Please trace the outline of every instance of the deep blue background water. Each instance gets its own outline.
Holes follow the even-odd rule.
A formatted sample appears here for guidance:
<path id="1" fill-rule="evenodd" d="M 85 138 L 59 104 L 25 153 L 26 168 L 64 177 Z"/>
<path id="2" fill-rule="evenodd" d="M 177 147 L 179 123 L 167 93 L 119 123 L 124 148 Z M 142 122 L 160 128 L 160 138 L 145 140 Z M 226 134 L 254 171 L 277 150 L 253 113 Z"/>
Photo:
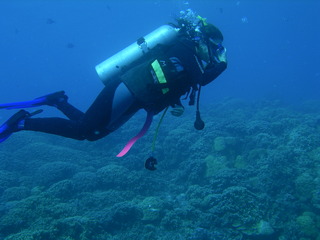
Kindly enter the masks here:
<path id="1" fill-rule="evenodd" d="M 227 71 L 212 84 L 203 90 L 202 104 L 213 102 L 225 98 L 246 98 L 253 101 L 263 99 L 279 99 L 291 102 L 313 99 L 319 99 L 320 81 L 320 46 L 319 19 L 320 1 L 239 1 L 233 0 L 217 1 L 154 1 L 13 1 L 0 1 L 0 102 L 6 102 L 31 99 L 58 90 L 65 90 L 70 97 L 70 102 L 85 110 L 103 87 L 94 69 L 97 64 L 159 26 L 172 20 L 179 10 L 191 8 L 220 28 L 224 35 L 228 53 L 229 65 Z"/>

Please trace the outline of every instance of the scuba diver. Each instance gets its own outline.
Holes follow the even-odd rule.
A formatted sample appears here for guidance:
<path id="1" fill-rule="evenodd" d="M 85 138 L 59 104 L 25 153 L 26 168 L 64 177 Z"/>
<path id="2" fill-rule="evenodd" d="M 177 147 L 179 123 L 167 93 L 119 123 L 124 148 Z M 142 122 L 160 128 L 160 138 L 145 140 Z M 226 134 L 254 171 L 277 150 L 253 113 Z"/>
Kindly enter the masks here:
<path id="1" fill-rule="evenodd" d="M 195 128 L 199 130 L 204 128 L 204 123 L 201 119 L 199 109 L 199 100 L 201 87 L 207 85 L 220 75 L 227 68 L 226 49 L 222 46 L 223 36 L 219 29 L 189 9 L 180 12 L 180 16 L 176 18 L 177 23 L 165 25 L 157 29 L 95 67 L 105 86 L 86 112 L 82 112 L 67 102 L 68 98 L 64 91 L 57 92 L 40 97 L 30 101 L 0 104 L 0 108 L 5 109 L 28 108 L 46 105 L 54 107 L 61 111 L 68 119 L 55 117 L 45 118 L 35 118 L 34 116 L 42 111 L 29 112 L 25 110 L 18 111 L 0 127 L 0 142 L 4 141 L 13 133 L 24 130 L 42 132 L 79 140 L 95 141 L 104 137 L 117 129 L 130 119 L 139 109 L 146 109 L 147 117 L 144 125 L 140 132 L 135 137 L 131 139 L 125 147 L 117 156 L 120 157 L 125 155 L 136 141 L 147 131 L 152 121 L 152 117 L 171 106 L 171 113 L 175 116 L 181 116 L 184 110 L 180 100 L 182 96 L 189 97 L 189 105 L 197 105 Z M 145 163 L 147 169 L 154 170 L 155 159 L 150 157 L 151 161 Z"/>

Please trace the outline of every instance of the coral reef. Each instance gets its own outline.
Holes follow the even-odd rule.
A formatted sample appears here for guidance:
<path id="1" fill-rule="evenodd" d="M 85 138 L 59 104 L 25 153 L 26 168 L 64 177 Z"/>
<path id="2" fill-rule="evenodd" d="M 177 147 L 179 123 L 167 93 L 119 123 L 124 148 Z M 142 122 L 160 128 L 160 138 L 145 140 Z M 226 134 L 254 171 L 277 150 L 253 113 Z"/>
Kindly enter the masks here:
<path id="1" fill-rule="evenodd" d="M 77 142 L 59 137 L 28 132 L 21 132 L 0 145 L 1 160 L 0 167 L 0 240 L 120 240 L 124 239 L 151 240 L 263 240 L 267 239 L 284 240 L 320 240 L 320 131 L 319 108 L 305 104 L 293 107 L 276 102 L 265 101 L 252 103 L 234 99 L 229 99 L 207 107 L 202 113 L 207 125 L 204 131 L 193 130 L 193 113 L 180 118 L 166 117 L 159 134 L 154 155 L 158 160 L 157 170 L 153 172 L 144 169 L 144 162 L 149 156 L 154 127 L 148 134 L 135 145 L 128 155 L 122 159 L 114 158 L 117 152 L 135 131 L 135 126 L 141 124 L 145 117 L 138 114 L 123 128 L 98 142 Z"/>

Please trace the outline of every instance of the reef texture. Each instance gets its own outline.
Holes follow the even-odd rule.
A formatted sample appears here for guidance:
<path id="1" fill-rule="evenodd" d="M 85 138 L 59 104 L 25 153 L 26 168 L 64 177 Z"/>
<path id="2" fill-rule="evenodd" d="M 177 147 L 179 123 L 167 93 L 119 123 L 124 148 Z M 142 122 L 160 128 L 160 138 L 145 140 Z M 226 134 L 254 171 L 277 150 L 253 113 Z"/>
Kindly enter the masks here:
<path id="1" fill-rule="evenodd" d="M 149 156 L 158 117 L 149 133 L 134 146 L 127 156 L 120 159 L 115 157 L 128 140 L 137 133 L 144 120 L 144 115 L 137 116 L 116 132 L 97 142 L 80 142 L 39 133 L 19 132 L 0 145 L 0 239 L 13 240 L 165 240 L 320 240 L 320 102 L 309 102 L 292 107 L 275 101 L 250 103 L 230 98 L 202 109 L 202 117 L 206 123 L 205 129 L 199 132 L 193 128 L 194 112 L 190 112 L 179 118 L 167 114 L 162 124 L 153 156 L 158 160 L 157 171 L 149 171 L 144 168 L 144 162 Z"/>

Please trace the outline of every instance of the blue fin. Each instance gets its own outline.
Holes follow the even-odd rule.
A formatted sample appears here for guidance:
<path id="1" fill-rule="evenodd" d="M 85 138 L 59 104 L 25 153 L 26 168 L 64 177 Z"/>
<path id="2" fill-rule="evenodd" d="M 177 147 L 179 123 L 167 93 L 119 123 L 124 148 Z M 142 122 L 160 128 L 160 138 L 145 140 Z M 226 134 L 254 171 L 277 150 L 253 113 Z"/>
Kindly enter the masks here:
<path id="1" fill-rule="evenodd" d="M 0 109 L 9 109 L 24 108 L 28 108 L 32 107 L 39 106 L 43 105 L 43 99 L 39 99 L 41 98 L 37 99 L 36 99 L 29 101 L 16 102 L 12 103 L 0 104 Z"/>
<path id="2" fill-rule="evenodd" d="M 25 119 L 33 116 L 42 112 L 43 110 L 40 109 L 31 113 L 28 112 L 24 110 L 21 110 L 16 113 L 8 119 L 5 123 L 0 126 L 0 143 L 4 141 L 12 135 L 12 133 L 16 132 L 22 129 L 19 128 L 19 126 L 20 122 Z"/>
<path id="3" fill-rule="evenodd" d="M 16 102 L 3 104 L 0 104 L 0 109 L 7 109 L 28 108 L 40 106 L 45 105 L 55 106 L 56 105 L 60 103 L 58 102 L 62 102 L 66 100 L 67 100 L 67 96 L 66 96 L 64 91 L 60 91 L 58 92 L 57 92 L 40 97 L 33 100 L 27 101 Z"/>

